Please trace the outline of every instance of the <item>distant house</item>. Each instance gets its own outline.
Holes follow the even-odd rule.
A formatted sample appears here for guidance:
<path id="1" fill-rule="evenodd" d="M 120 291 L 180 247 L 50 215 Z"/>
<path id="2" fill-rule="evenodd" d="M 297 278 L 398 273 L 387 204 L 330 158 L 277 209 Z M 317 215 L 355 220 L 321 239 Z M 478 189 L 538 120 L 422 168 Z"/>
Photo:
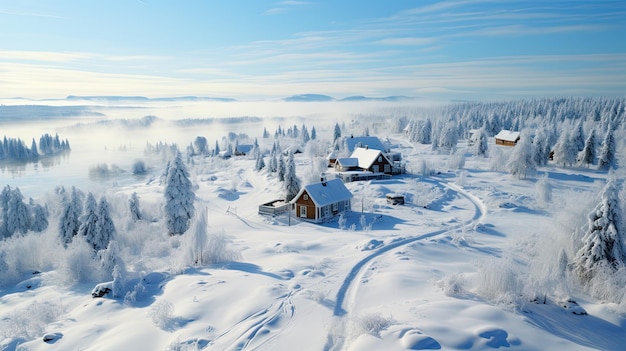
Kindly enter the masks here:
<path id="1" fill-rule="evenodd" d="M 372 136 L 361 136 L 357 137 L 351 136 L 345 138 L 344 141 L 346 147 L 349 152 L 353 152 L 358 148 L 365 148 L 379 150 L 384 153 L 389 151 L 380 140 L 378 137 Z"/>
<path id="2" fill-rule="evenodd" d="M 250 153 L 254 146 L 251 144 L 242 144 L 240 145 L 236 145 L 235 150 L 234 152 L 235 156 L 244 156 Z"/>
<path id="3" fill-rule="evenodd" d="M 337 152 L 333 149 L 329 154 L 327 157 L 328 163 L 328 167 L 332 167 L 335 165 L 337 158 L 336 153 Z"/>
<path id="4" fill-rule="evenodd" d="M 342 212 L 347 211 L 351 209 L 351 204 L 352 194 L 340 179 L 334 179 L 304 186 L 291 202 L 296 216 L 303 219 L 315 222 L 322 222 L 331 218 Z"/>
<path id="5" fill-rule="evenodd" d="M 516 144 L 520 139 L 520 132 L 505 130 L 501 130 L 495 137 L 495 143 L 498 145 L 513 146 L 517 145 Z"/>

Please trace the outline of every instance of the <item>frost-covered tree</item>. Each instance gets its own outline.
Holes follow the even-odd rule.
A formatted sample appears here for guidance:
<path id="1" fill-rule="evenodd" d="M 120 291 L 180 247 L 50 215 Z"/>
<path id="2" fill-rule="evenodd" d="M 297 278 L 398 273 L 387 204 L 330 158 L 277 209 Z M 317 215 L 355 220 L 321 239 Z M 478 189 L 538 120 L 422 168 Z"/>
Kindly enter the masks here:
<path id="1" fill-rule="evenodd" d="M 30 203 L 31 207 L 32 217 L 31 229 L 35 232 L 41 232 L 48 228 L 49 223 L 48 218 L 48 208 L 39 204 L 35 204 L 31 199 Z"/>
<path id="2" fill-rule="evenodd" d="M 560 164 L 564 167 L 573 165 L 576 161 L 577 154 L 578 152 L 572 138 L 571 139 L 571 134 L 564 131 L 559 138 L 555 146 L 554 150 L 553 159 L 556 164 Z"/>
<path id="3" fill-rule="evenodd" d="M 300 135 L 303 143 L 305 143 L 305 144 L 311 139 L 307 127 L 303 124 Z"/>
<path id="4" fill-rule="evenodd" d="M 256 159 L 255 165 L 255 169 L 256 171 L 260 171 L 265 168 L 266 164 L 265 165 L 264 157 L 259 153 Z"/>
<path id="5" fill-rule="evenodd" d="M 415 141 L 420 143 L 423 144 L 430 144 L 432 141 L 431 137 L 432 133 L 432 123 L 430 119 L 426 119 L 426 120 L 419 124 L 415 133 Z"/>
<path id="6" fill-rule="evenodd" d="M 69 200 L 65 196 L 63 203 L 63 207 L 59 223 L 59 234 L 64 245 L 67 247 L 67 244 L 71 243 L 73 239 L 77 234 L 81 225 L 80 218 L 83 210 L 81 198 L 82 194 L 73 186 Z"/>
<path id="7" fill-rule="evenodd" d="M 142 216 L 140 207 L 139 202 L 139 198 L 136 192 L 133 192 L 130 197 L 128 202 L 130 215 L 133 221 L 137 221 L 142 220 Z"/>
<path id="8" fill-rule="evenodd" d="M 107 249 L 110 241 L 114 239 L 116 232 L 116 230 L 111 216 L 109 203 L 103 195 L 98 202 L 97 213 L 97 235 L 94 241 L 91 243 L 95 251 Z"/>
<path id="9" fill-rule="evenodd" d="M 333 141 L 335 144 L 340 137 L 341 139 L 341 128 L 337 122 L 334 127 L 333 136 Z"/>
<path id="10" fill-rule="evenodd" d="M 286 201 L 290 201 L 296 196 L 299 191 L 301 186 L 301 182 L 296 173 L 296 169 L 293 155 L 290 151 L 286 162 L 284 182 L 284 187 L 285 197 Z"/>
<path id="11" fill-rule="evenodd" d="M 215 143 L 214 154 L 215 156 L 219 155 L 220 151 L 219 141 L 218 143 L 217 139 Z"/>
<path id="12" fill-rule="evenodd" d="M 615 140 L 612 131 L 608 130 L 603 140 L 598 162 L 598 170 L 604 170 L 615 169 L 617 165 L 616 162 L 616 149 Z"/>
<path id="13" fill-rule="evenodd" d="M 536 165 L 532 156 L 531 144 L 529 136 L 526 134 L 520 138 L 519 142 L 515 145 L 508 162 L 508 168 L 510 173 L 520 179 L 524 179 L 528 176 L 534 174 L 536 171 Z"/>
<path id="14" fill-rule="evenodd" d="M 208 145 L 207 140 L 205 137 L 201 136 L 197 136 L 193 142 L 193 146 L 194 154 L 205 155 L 209 154 L 208 153 Z"/>
<path id="15" fill-rule="evenodd" d="M 582 120 L 580 120 L 573 131 L 572 136 L 572 143 L 573 143 L 576 150 L 578 152 L 582 151 L 585 145 L 585 140 L 582 122 Z"/>
<path id="16" fill-rule="evenodd" d="M 97 237 L 99 229 L 98 224 L 97 202 L 93 194 L 89 192 L 86 197 L 83 217 L 82 215 L 81 225 L 78 231 L 78 234 L 84 236 L 85 240 L 93 247 Z"/>
<path id="17" fill-rule="evenodd" d="M 548 164 L 550 153 L 550 144 L 548 132 L 544 129 L 539 129 L 535 134 L 532 144 L 532 154 L 536 165 L 540 166 L 544 166 Z"/>
<path id="18" fill-rule="evenodd" d="M 284 158 L 282 153 L 281 153 L 278 160 L 278 164 L 277 173 L 279 181 L 283 182 L 285 179 L 286 170 L 286 166 Z"/>
<path id="19" fill-rule="evenodd" d="M 626 248 L 624 244 L 623 222 L 619 199 L 619 195 L 616 182 L 612 177 L 609 177 L 601 195 L 600 201 L 592 211 L 588 214 L 588 221 L 583 238 L 583 245 L 577 252 L 574 260 L 575 266 L 575 270 L 581 280 L 585 282 L 590 280 L 594 276 L 602 271 L 608 270 L 615 271 L 618 269 L 623 268 L 626 261 Z"/>
<path id="20" fill-rule="evenodd" d="M 16 233 L 25 234 L 30 229 L 32 221 L 30 209 L 28 205 L 23 202 L 24 197 L 18 187 L 12 189 L 8 184 L 0 193 L 0 220 L 1 218 L 0 236 L 8 237 Z"/>
<path id="21" fill-rule="evenodd" d="M 317 138 L 317 133 L 314 125 L 311 130 L 311 132 L 310 136 L 311 140 L 316 140 Z"/>
<path id="22" fill-rule="evenodd" d="M 189 236 L 188 241 L 188 247 L 189 257 L 192 265 L 201 266 L 205 264 L 208 258 L 204 256 L 208 240 L 208 208 L 204 208 L 200 213 L 193 225 L 192 235 Z"/>
<path id="23" fill-rule="evenodd" d="M 483 157 L 487 157 L 488 155 L 488 141 L 486 132 L 484 128 L 481 128 L 475 136 L 475 138 L 473 146 L 473 155 L 476 156 Z"/>
<path id="24" fill-rule="evenodd" d="M 167 228 L 170 235 L 179 234 L 183 234 L 189 227 L 190 221 L 194 214 L 194 204 L 195 196 L 187 169 L 182 160 L 180 153 L 177 153 L 174 159 L 171 163 L 166 177 L 164 194 L 165 198 L 165 206 L 164 211 Z"/>
<path id="25" fill-rule="evenodd" d="M 595 139 L 595 131 L 591 130 L 590 134 L 585 141 L 582 151 L 578 154 L 578 161 L 580 164 L 588 166 L 594 163 L 596 158 L 595 145 L 596 144 Z"/>

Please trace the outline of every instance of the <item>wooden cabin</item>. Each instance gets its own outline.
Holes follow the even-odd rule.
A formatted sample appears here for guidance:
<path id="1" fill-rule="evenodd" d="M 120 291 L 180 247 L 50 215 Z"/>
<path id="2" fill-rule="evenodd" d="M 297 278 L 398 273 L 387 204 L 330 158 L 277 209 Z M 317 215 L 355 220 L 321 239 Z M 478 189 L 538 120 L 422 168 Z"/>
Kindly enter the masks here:
<path id="1" fill-rule="evenodd" d="M 291 202 L 296 217 L 306 220 L 318 223 L 328 220 L 338 215 L 343 212 L 351 210 L 351 204 L 352 194 L 340 179 L 332 179 L 334 180 L 324 181 L 304 186 Z"/>
<path id="2" fill-rule="evenodd" d="M 501 130 L 495 137 L 495 141 L 496 145 L 513 146 L 517 145 L 516 144 L 520 139 L 520 132 L 505 130 Z"/>

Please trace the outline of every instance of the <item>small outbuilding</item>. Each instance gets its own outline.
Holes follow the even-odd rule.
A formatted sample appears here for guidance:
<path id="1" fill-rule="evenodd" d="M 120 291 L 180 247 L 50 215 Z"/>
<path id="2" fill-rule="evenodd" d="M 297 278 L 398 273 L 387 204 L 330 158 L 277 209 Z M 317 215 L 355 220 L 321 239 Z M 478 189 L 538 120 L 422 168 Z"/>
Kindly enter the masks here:
<path id="1" fill-rule="evenodd" d="M 341 179 L 334 179 L 326 181 L 307 185 L 303 187 L 291 202 L 296 217 L 318 223 L 328 220 L 343 212 L 351 210 L 351 200 L 353 196 Z"/>
<path id="2" fill-rule="evenodd" d="M 495 141 L 496 145 L 513 146 L 517 145 L 516 144 L 520 139 L 520 132 L 515 131 L 503 130 L 502 129 L 495 137 Z"/>
<path id="3" fill-rule="evenodd" d="M 401 194 L 391 193 L 386 195 L 386 199 L 388 204 L 395 205 L 404 205 L 405 203 L 405 196 Z"/>

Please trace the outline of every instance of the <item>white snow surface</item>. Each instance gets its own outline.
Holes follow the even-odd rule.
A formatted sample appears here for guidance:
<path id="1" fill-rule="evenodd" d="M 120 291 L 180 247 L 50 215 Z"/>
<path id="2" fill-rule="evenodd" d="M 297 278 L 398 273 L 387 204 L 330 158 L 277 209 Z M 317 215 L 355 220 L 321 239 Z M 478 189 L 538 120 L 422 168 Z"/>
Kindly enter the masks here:
<path id="1" fill-rule="evenodd" d="M 559 215 L 573 191 L 591 198 L 607 174 L 588 169 L 546 167 L 538 170 L 548 177 L 553 186 L 552 202 L 544 205 L 535 200 L 535 178 L 522 181 L 506 173 L 489 171 L 489 159 L 468 157 L 463 170 L 446 169 L 448 156 L 434 153 L 429 145 L 411 144 L 403 134 L 389 134 L 394 150 L 402 153 L 408 169 L 425 159 L 437 171 L 433 176 L 401 175 L 388 180 L 347 183 L 355 198 L 344 230 L 339 229 L 337 220 L 317 225 L 286 216 L 267 217 L 257 214 L 258 205 L 275 199 L 282 189 L 275 175 L 254 171 L 254 160 L 241 157 L 225 160 L 197 157 L 189 168 L 196 195 L 197 209 L 208 208 L 209 231 L 225 233 L 230 239 L 229 247 L 240 252 L 241 260 L 199 267 L 177 267 L 166 257 L 160 263 L 151 252 L 137 253 L 146 257 L 145 261 L 125 268 L 142 276 L 144 289 L 132 305 L 121 298 L 92 298 L 91 290 L 99 281 L 68 285 L 54 279 L 55 270 L 44 271 L 0 292 L 0 319 L 3 327 L 12 326 L 16 332 L 0 332 L 0 350 L 431 350 L 480 350 L 503 349 L 528 350 L 623 350 L 626 343 L 626 320 L 616 305 L 597 300 L 576 288 L 569 297 L 589 314 L 580 316 L 559 304 L 557 291 L 551 291 L 544 304 L 524 300 L 522 287 L 512 291 L 481 285 L 487 270 L 508 267 L 522 278 L 534 258 L 529 256 L 536 243 L 549 242 L 563 216 Z M 109 196 L 128 196 L 137 191 L 144 209 L 162 201 L 164 187 L 156 181 L 127 180 L 122 184 L 108 186 Z M 151 225 L 133 227 L 116 221 L 118 231 L 142 230 L 141 238 L 162 241 L 167 250 L 174 251 L 177 244 L 164 233 L 147 233 Z M 384 197 L 387 193 L 407 194 L 406 206 L 388 206 Z M 308 172 L 309 156 L 296 154 L 297 174 Z M 416 205 L 418 199 L 430 196 L 428 206 Z M 368 226 L 362 227 L 361 215 Z"/>

